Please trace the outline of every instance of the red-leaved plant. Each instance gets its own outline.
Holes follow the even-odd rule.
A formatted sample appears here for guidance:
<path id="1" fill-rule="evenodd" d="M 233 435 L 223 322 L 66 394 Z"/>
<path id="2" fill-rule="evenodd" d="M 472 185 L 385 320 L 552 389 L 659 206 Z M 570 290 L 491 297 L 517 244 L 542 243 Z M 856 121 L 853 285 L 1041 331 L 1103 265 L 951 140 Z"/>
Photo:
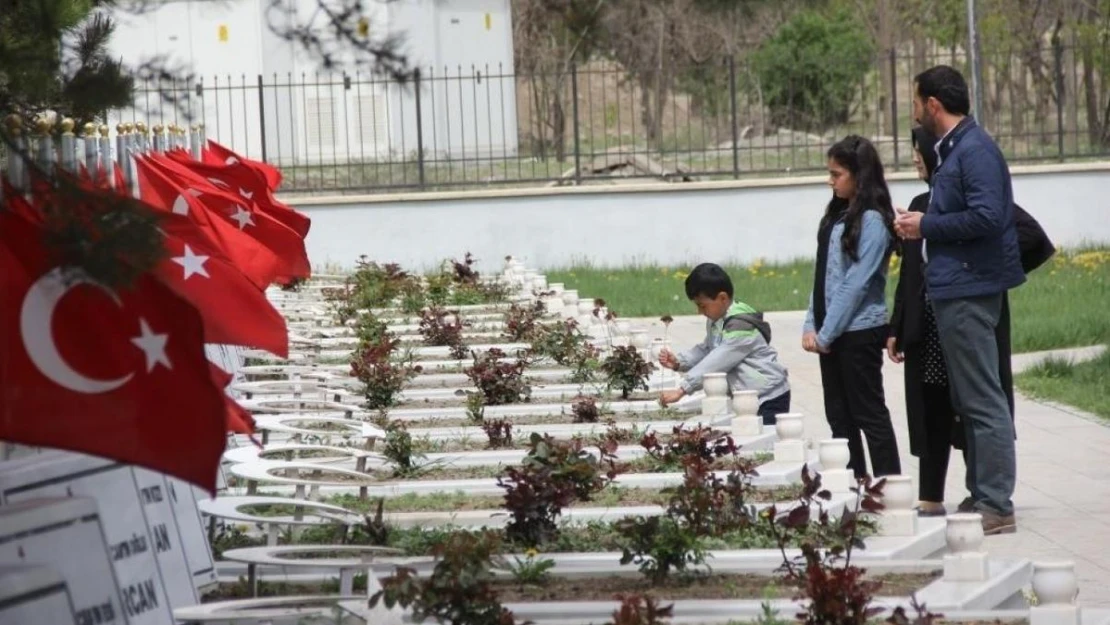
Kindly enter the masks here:
<path id="1" fill-rule="evenodd" d="M 610 484 L 617 474 L 615 443 L 599 445 L 599 455 L 595 456 L 584 449 L 582 440 L 558 441 L 550 436 L 533 433 L 530 437 L 526 454 L 520 465 L 507 467 L 503 476 L 498 478 L 498 485 L 505 490 L 504 506 L 511 517 L 505 529 L 505 536 L 521 546 L 535 547 L 554 539 L 558 534 L 557 520 L 564 508 L 576 501 L 589 501 L 592 496 Z"/>
<path id="2" fill-rule="evenodd" d="M 462 334 L 464 327 L 468 325 L 460 316 L 458 311 L 449 311 L 442 308 L 433 306 L 422 311 L 419 327 L 425 344 L 435 346 L 445 346 L 449 348 L 451 356 L 456 359 L 466 358 L 467 350 L 463 342 Z"/>
<path id="3" fill-rule="evenodd" d="M 361 350 L 356 352 L 351 362 L 351 374 L 364 384 L 363 391 L 366 409 L 377 410 L 389 408 L 396 404 L 398 395 L 407 383 L 423 370 L 419 365 L 413 365 L 412 358 L 407 354 L 397 361 L 392 360 L 393 352 L 399 343 L 398 339 L 386 339 L 381 341 L 364 345 Z"/>
<path id="4" fill-rule="evenodd" d="M 465 374 L 477 388 L 482 397 L 482 405 L 502 405 L 528 401 L 531 394 L 531 388 L 524 376 L 524 371 L 527 365 L 526 359 L 522 356 L 514 362 L 505 362 L 506 353 L 498 348 L 492 348 L 483 353 L 473 352 L 473 364 L 465 370 Z"/>
<path id="5" fill-rule="evenodd" d="M 611 354 L 601 363 L 600 369 L 605 374 L 609 389 L 620 389 L 622 398 L 627 400 L 634 391 L 639 390 L 647 391 L 650 387 L 647 382 L 651 374 L 656 368 L 654 364 L 645 360 L 637 348 L 630 346 L 617 346 L 612 348 Z"/>
<path id="6" fill-rule="evenodd" d="M 530 341 L 534 338 L 539 327 L 539 322 L 545 313 L 545 305 L 538 300 L 529 305 L 511 304 L 504 316 L 504 333 L 509 340 L 515 342 Z"/>
<path id="7" fill-rule="evenodd" d="M 846 507 L 838 519 L 832 520 L 822 503 L 831 500 L 831 493 L 821 488 L 820 475 L 810 475 L 807 467 L 802 468 L 802 492 L 795 507 L 783 514 L 773 505 L 763 511 L 762 516 L 776 540 L 783 558 L 782 573 L 784 580 L 797 589 L 796 599 L 807 600 L 806 611 L 796 615 L 806 625 L 864 625 L 883 609 L 870 606 L 882 583 L 864 579 L 865 569 L 851 565 L 852 549 L 865 547 L 858 533 L 861 522 L 861 512 L 878 513 L 884 508 L 880 501 L 884 480 L 872 484 L 870 477 L 863 478 L 853 490 L 857 495 L 855 506 Z M 786 545 L 794 541 L 800 545 L 801 556 L 793 559 L 786 554 Z M 817 508 L 817 522 L 813 522 L 813 508 Z"/>
<path id="8" fill-rule="evenodd" d="M 726 456 L 736 456 L 739 449 L 730 435 L 714 430 L 710 427 L 699 425 L 686 428 L 681 425 L 675 425 L 672 430 L 671 438 L 665 443 L 660 442 L 655 431 L 650 431 L 640 439 L 640 444 L 660 470 L 676 470 L 683 465 L 685 458 L 692 455 L 703 459 L 710 463 Z"/>
<path id="9" fill-rule="evenodd" d="M 488 439 L 488 445 L 490 449 L 496 449 L 510 447 L 513 441 L 512 433 L 513 431 L 513 423 L 505 418 L 484 420 L 481 426 Z"/>
<path id="10" fill-rule="evenodd" d="M 621 603 L 618 609 L 612 614 L 612 621 L 606 625 L 664 625 L 673 615 L 673 603 L 665 606 L 661 604 L 651 595 L 630 594 L 617 596 Z"/>

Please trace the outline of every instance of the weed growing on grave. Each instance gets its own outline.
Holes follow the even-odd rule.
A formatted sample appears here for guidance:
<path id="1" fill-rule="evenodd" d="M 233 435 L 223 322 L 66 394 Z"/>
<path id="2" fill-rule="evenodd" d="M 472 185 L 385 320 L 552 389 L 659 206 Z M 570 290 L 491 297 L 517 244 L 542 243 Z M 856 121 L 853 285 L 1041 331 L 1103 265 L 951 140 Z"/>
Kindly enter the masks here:
<path id="1" fill-rule="evenodd" d="M 797 589 L 797 599 L 807 599 L 806 610 L 796 616 L 807 625 L 864 625 L 883 609 L 870 606 L 882 583 L 864 580 L 865 569 L 851 565 L 852 549 L 864 547 L 858 532 L 862 523 L 861 512 L 876 513 L 884 509 L 881 501 L 883 479 L 873 485 L 869 477 L 863 478 L 853 490 L 857 495 L 854 507 L 843 511 L 839 519 L 833 521 L 822 503 L 831 499 L 831 493 L 821 488 L 820 475 L 811 476 L 806 466 L 802 469 L 803 488 L 795 507 L 781 515 L 773 504 L 759 515 L 767 524 L 783 556 L 782 579 Z M 797 543 L 802 553 L 798 558 L 790 558 L 786 552 L 787 544 Z M 817 522 L 812 522 L 813 508 L 817 508 Z"/>
<path id="2" fill-rule="evenodd" d="M 488 439 L 488 448 L 492 449 L 507 448 L 511 447 L 513 443 L 513 426 L 512 422 L 506 419 L 501 418 L 499 419 L 493 419 L 483 422 L 481 427 L 486 434 Z"/>
<path id="3" fill-rule="evenodd" d="M 393 476 L 398 477 L 404 477 L 413 475 L 419 471 L 421 461 L 425 458 L 424 454 L 417 451 L 414 447 L 411 434 L 407 430 L 403 422 L 398 420 L 391 423 L 386 430 L 386 436 L 385 445 L 381 452 L 383 457 L 393 465 Z"/>
<path id="4" fill-rule="evenodd" d="M 560 365 L 571 369 L 571 381 L 577 383 L 591 382 L 600 364 L 600 351 L 589 342 L 588 337 L 581 333 L 577 320 L 566 320 L 561 323 L 538 327 L 532 338 L 530 352 L 533 356 L 548 358 Z"/>
<path id="5" fill-rule="evenodd" d="M 507 354 L 498 348 L 492 348 L 483 353 L 473 352 L 473 364 L 464 371 L 473 384 L 479 389 L 484 405 L 501 405 L 529 401 L 532 389 L 523 375 L 528 361 L 523 355 L 514 362 L 502 362 Z"/>
<path id="6" fill-rule="evenodd" d="M 655 364 L 644 360 L 637 348 L 630 346 L 617 346 L 612 348 L 611 354 L 601 363 L 600 369 L 605 376 L 609 389 L 620 389 L 622 398 L 627 400 L 635 390 L 650 390 L 647 382 L 651 374 L 655 369 Z"/>
<path id="7" fill-rule="evenodd" d="M 492 564 L 492 556 L 500 550 L 500 540 L 495 531 L 480 532 L 457 532 L 448 534 L 445 540 L 433 547 L 436 563 L 431 575 L 424 579 L 418 577 L 415 570 L 407 567 L 398 567 L 394 574 L 382 580 L 383 589 L 369 599 L 370 608 L 382 601 L 389 608 L 398 605 L 411 611 L 416 623 L 429 619 L 455 625 L 514 625 L 514 615 L 500 603 L 494 586 L 495 574 Z"/>
<path id="8" fill-rule="evenodd" d="M 535 337 L 537 330 L 541 327 L 539 323 L 546 311 L 544 304 L 540 301 L 535 301 L 529 305 L 511 304 L 504 316 L 504 334 L 508 340 L 515 342 L 531 341 Z"/>
<path id="9" fill-rule="evenodd" d="M 466 412 L 468 420 L 475 425 L 482 425 L 485 421 L 484 415 L 485 407 L 485 401 L 482 393 L 466 391 Z"/>
<path id="10" fill-rule="evenodd" d="M 388 324 L 370 312 L 359 313 L 355 318 L 354 332 L 358 342 L 357 351 L 362 351 L 371 346 L 389 344 L 389 350 L 393 351 L 400 342 L 388 330 Z"/>
<path id="11" fill-rule="evenodd" d="M 578 396 L 573 400 L 571 409 L 574 423 L 594 423 L 598 422 L 600 415 L 600 411 L 597 405 L 595 398 L 586 396 Z"/>
<path id="12" fill-rule="evenodd" d="M 402 286 L 400 298 L 400 308 L 404 313 L 412 315 L 420 314 L 428 298 L 424 286 L 417 280 L 411 280 Z"/>
<path id="13" fill-rule="evenodd" d="M 417 279 L 401 269 L 400 265 L 393 263 L 381 265 L 371 261 L 365 255 L 356 260 L 356 271 L 346 279 L 346 284 L 351 287 L 350 302 L 357 309 L 389 306 Z"/>
<path id="14" fill-rule="evenodd" d="M 622 556 L 620 562 L 623 566 L 630 563 L 637 565 L 641 573 L 654 584 L 661 584 L 674 572 L 684 573 L 691 567 L 705 563 L 706 551 L 696 533 L 670 516 L 639 516 L 618 521 L 615 526 L 622 539 Z"/>
<path id="15" fill-rule="evenodd" d="M 408 353 L 403 354 L 401 358 L 395 361 L 390 358 L 399 342 L 395 339 L 380 343 L 368 345 L 356 354 L 351 363 L 352 370 L 351 374 L 364 384 L 363 394 L 366 408 L 370 410 L 384 410 L 397 404 L 397 397 L 407 383 L 423 370 L 419 365 L 414 365 L 412 355 Z"/>
<path id="16" fill-rule="evenodd" d="M 612 621 L 605 625 L 664 625 L 673 615 L 673 604 L 662 606 L 652 595 L 631 594 L 633 595 L 621 595 L 617 597 L 621 602 L 620 607 L 612 614 Z"/>
<path id="17" fill-rule="evenodd" d="M 425 344 L 433 346 L 445 346 L 449 348 L 451 357 L 457 359 L 465 358 L 467 350 L 463 342 L 462 331 L 467 324 L 459 315 L 458 311 L 450 311 L 437 307 L 432 307 L 421 312 L 421 317 L 419 328 Z"/>
<path id="18" fill-rule="evenodd" d="M 510 517 L 504 533 L 512 542 L 529 547 L 537 547 L 555 538 L 559 530 L 557 522 L 563 508 L 576 501 L 589 501 L 592 496 L 610 484 L 617 474 L 615 446 L 600 446 L 597 457 L 584 450 L 582 440 L 556 441 L 552 436 L 532 433 L 525 456 L 520 465 L 506 468 L 502 477 L 498 478 L 498 485 L 505 490 L 504 505 Z"/>
<path id="19" fill-rule="evenodd" d="M 502 568 L 510 573 L 516 583 L 523 587 L 527 585 L 542 585 L 550 578 L 549 571 L 555 566 L 555 562 L 549 558 L 538 558 L 538 552 L 534 549 L 528 549 L 523 560 L 517 556 L 513 557 L 514 562 L 510 563 L 504 558 L 499 558 L 498 562 Z"/>

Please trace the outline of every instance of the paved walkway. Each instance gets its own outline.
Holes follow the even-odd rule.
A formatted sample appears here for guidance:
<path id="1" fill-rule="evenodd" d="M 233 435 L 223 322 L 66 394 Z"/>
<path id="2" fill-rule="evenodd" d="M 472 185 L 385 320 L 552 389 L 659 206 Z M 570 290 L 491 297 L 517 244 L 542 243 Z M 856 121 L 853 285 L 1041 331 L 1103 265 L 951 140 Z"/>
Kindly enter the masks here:
<path id="1" fill-rule="evenodd" d="M 1039 560 L 1075 560 L 1079 581 L 1081 606 L 1110 607 L 1110 481 L 1107 477 L 1107 462 L 1110 457 L 1110 427 L 1072 408 L 1036 402 L 1017 395 L 1017 433 L 1018 483 L 1015 498 L 1018 530 L 1016 534 L 987 537 L 987 551 L 1001 555 L 1014 555 Z M 792 411 L 805 413 L 806 439 L 817 440 L 831 436 L 824 414 L 817 356 L 801 350 L 800 339 L 804 312 L 768 313 L 773 329 L 773 343 L 790 371 L 792 386 Z M 904 471 L 917 479 L 917 459 L 909 454 L 902 367 L 883 359 L 887 404 L 892 414 Z M 704 317 L 678 317 L 668 330 L 671 344 L 680 349 L 701 339 L 704 334 Z M 949 470 L 947 497 L 951 511 L 963 497 L 964 471 L 963 461 L 955 454 Z M 1096 356 L 1102 348 L 1093 348 L 1014 356 L 1015 372 L 1053 353 L 1080 359 Z M 653 338 L 663 336 L 663 325 L 658 320 L 640 319 L 638 323 L 650 326 Z"/>

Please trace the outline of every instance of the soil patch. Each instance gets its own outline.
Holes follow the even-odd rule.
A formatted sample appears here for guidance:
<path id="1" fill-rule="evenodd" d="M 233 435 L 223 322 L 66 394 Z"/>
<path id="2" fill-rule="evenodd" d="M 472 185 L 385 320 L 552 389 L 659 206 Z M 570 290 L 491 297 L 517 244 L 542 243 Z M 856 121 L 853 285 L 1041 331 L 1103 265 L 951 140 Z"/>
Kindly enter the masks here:
<path id="1" fill-rule="evenodd" d="M 752 574 L 715 574 L 680 576 L 655 586 L 639 574 L 565 578 L 552 575 L 543 585 L 522 585 L 508 581 L 495 584 L 500 600 L 505 602 L 560 601 L 609 601 L 621 594 L 649 593 L 667 600 L 698 599 L 756 599 L 789 598 L 795 594 L 795 589 L 776 580 L 772 577 Z M 927 574 L 901 574 L 867 575 L 866 578 L 883 583 L 878 593 L 885 596 L 906 596 L 918 591 L 939 577 L 939 573 Z"/>

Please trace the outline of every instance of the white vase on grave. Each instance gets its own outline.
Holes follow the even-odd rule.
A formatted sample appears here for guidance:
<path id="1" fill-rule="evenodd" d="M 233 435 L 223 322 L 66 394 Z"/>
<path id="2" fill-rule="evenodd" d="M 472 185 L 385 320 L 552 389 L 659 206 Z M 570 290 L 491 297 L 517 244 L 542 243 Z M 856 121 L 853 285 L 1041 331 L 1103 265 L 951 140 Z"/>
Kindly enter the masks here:
<path id="1" fill-rule="evenodd" d="M 1061 561 L 1057 562 L 1033 562 L 1032 588 L 1037 598 L 1038 606 L 1059 605 L 1070 605 L 1074 603 L 1079 591 L 1074 561 Z"/>
<path id="2" fill-rule="evenodd" d="M 631 325 L 629 321 L 625 320 L 617 320 L 614 325 L 617 332 L 621 334 L 627 335 L 631 330 Z"/>
<path id="3" fill-rule="evenodd" d="M 946 516 L 946 541 L 949 552 L 954 554 L 963 553 L 977 552 L 984 539 L 984 534 L 982 526 L 982 515 L 978 513 L 954 513 Z"/>
<path id="4" fill-rule="evenodd" d="M 803 415 L 799 413 L 786 413 L 777 415 L 775 427 L 777 436 L 781 441 L 792 440 L 796 440 L 802 437 L 804 425 L 803 422 Z"/>
<path id="5" fill-rule="evenodd" d="M 534 277 L 532 283 L 532 288 L 537 291 L 545 291 L 547 287 L 546 276 L 539 275 Z"/>
<path id="6" fill-rule="evenodd" d="M 564 283 L 552 283 L 548 286 L 548 290 L 552 291 L 555 296 L 561 296 L 565 289 Z"/>
<path id="7" fill-rule="evenodd" d="M 749 416 L 758 414 L 759 402 L 757 391 L 745 390 L 734 390 L 731 404 L 734 414 L 738 416 Z"/>
<path id="8" fill-rule="evenodd" d="M 915 500 L 915 492 L 912 477 L 907 475 L 889 475 L 881 479 L 885 480 L 882 490 L 882 502 L 887 510 L 911 510 Z"/>
<path id="9" fill-rule="evenodd" d="M 586 300 L 578 300 L 578 309 L 579 315 L 584 316 L 588 316 L 592 317 L 594 309 L 593 302 Z"/>
<path id="10" fill-rule="evenodd" d="M 848 444 L 848 439 L 838 438 L 828 439 L 819 441 L 819 460 L 823 471 L 845 469 L 850 461 L 850 452 Z"/>
<path id="11" fill-rule="evenodd" d="M 665 347 L 663 339 L 659 338 L 656 338 L 651 340 L 651 356 L 653 361 L 658 362 L 661 354 Z"/>
<path id="12" fill-rule="evenodd" d="M 562 300 L 565 306 L 574 306 L 578 304 L 579 297 L 577 290 L 572 289 L 570 290 L 565 290 L 562 294 Z"/>
<path id="13" fill-rule="evenodd" d="M 651 345 L 651 341 L 646 329 L 631 329 L 629 333 L 630 337 L 630 344 L 638 349 L 643 350 Z"/>
<path id="14" fill-rule="evenodd" d="M 728 388 L 727 381 L 725 373 L 706 373 L 703 378 L 703 387 L 707 397 L 723 397 L 727 394 Z"/>

